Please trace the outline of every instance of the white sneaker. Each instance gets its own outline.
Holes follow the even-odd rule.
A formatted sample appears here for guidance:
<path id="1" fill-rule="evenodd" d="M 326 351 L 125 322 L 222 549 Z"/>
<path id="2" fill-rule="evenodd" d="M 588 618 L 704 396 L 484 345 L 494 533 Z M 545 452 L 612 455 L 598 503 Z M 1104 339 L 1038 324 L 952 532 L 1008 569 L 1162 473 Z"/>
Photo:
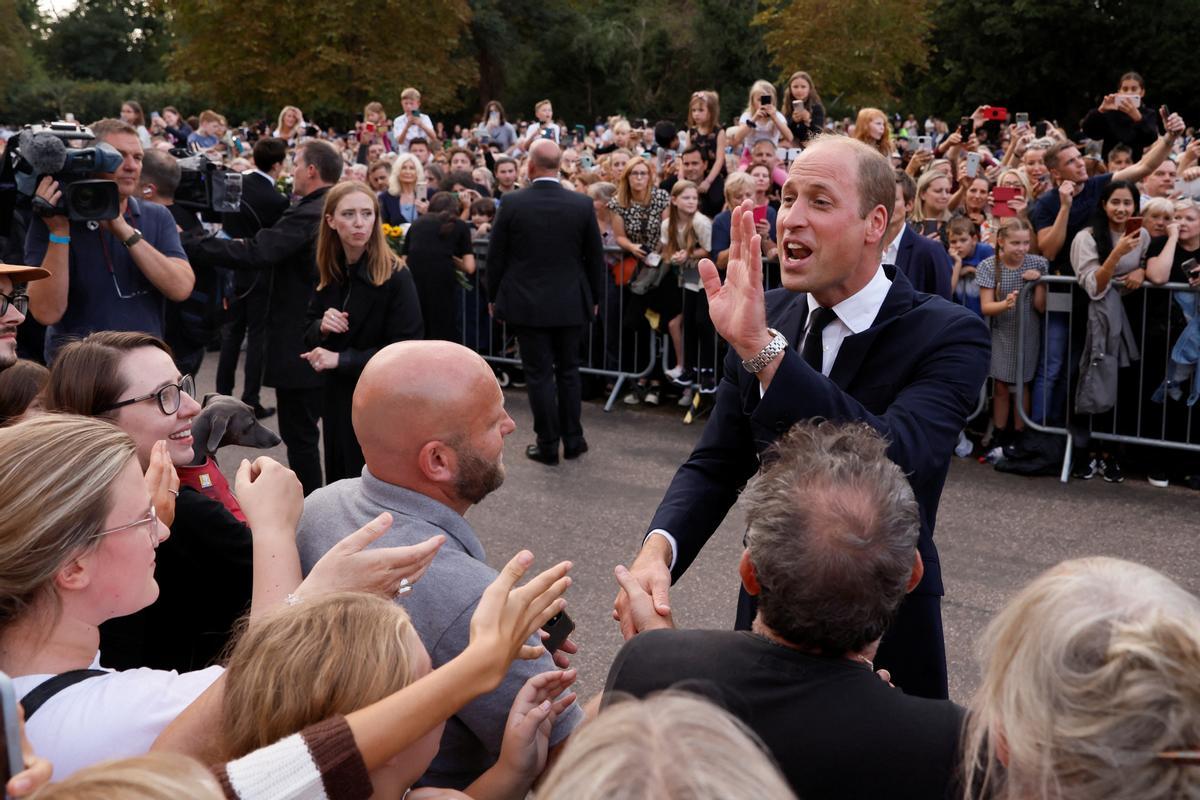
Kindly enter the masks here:
<path id="1" fill-rule="evenodd" d="M 627 405 L 636 405 L 641 403 L 642 399 L 637 389 L 632 389 L 623 397 L 623 403 Z"/>
<path id="2" fill-rule="evenodd" d="M 664 375 L 673 381 L 678 379 L 682 374 L 683 370 L 683 366 L 680 364 L 675 367 L 664 371 Z"/>
<path id="3" fill-rule="evenodd" d="M 647 391 L 644 398 L 644 403 L 651 405 L 659 405 L 659 387 L 654 386 L 650 386 Z"/>
<path id="4" fill-rule="evenodd" d="M 687 387 L 683 392 L 678 402 L 678 407 L 689 407 L 692 405 L 694 396 L 694 389 L 691 387 Z"/>
<path id="5" fill-rule="evenodd" d="M 973 444 L 966 436 L 964 431 L 960 432 L 958 442 L 955 447 L 954 452 L 958 457 L 963 458 L 970 456 L 973 450 Z"/>

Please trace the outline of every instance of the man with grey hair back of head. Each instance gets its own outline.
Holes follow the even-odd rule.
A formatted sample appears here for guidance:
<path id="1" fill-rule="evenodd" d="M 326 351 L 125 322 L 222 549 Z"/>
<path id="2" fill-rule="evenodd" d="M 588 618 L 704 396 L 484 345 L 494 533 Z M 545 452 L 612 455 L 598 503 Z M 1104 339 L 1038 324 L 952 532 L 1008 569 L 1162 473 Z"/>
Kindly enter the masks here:
<path id="1" fill-rule="evenodd" d="M 904 597 L 920 583 L 924 569 L 917 545 L 920 527 L 918 503 L 902 469 L 888 458 L 886 440 L 864 423 L 800 423 L 775 443 L 764 459 L 765 466 L 743 495 L 748 525 L 739 571 L 744 589 L 759 600 L 751 631 L 675 630 L 670 616 L 659 615 L 650 596 L 623 566 L 616 567 L 617 580 L 628 595 L 638 634 L 628 641 L 611 667 L 606 690 L 641 697 L 683 682 L 705 686 L 762 738 L 800 798 L 848 797 L 928 798 L 945 796 L 954 772 L 963 710 L 949 701 L 912 697 L 888 684 L 885 670 L 874 676 L 872 661 L 881 636 L 894 619 Z"/>

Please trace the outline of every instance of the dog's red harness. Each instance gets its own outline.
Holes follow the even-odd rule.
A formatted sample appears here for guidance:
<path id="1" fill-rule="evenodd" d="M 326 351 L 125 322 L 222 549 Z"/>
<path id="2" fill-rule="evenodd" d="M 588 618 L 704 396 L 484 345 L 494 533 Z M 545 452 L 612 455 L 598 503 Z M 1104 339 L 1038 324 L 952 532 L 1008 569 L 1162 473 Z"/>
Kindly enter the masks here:
<path id="1" fill-rule="evenodd" d="M 240 521 L 246 523 L 246 518 L 225 477 L 214 460 L 209 456 L 204 464 L 196 466 L 177 466 L 176 470 L 180 480 L 180 485 L 192 488 L 224 505 L 230 513 Z"/>

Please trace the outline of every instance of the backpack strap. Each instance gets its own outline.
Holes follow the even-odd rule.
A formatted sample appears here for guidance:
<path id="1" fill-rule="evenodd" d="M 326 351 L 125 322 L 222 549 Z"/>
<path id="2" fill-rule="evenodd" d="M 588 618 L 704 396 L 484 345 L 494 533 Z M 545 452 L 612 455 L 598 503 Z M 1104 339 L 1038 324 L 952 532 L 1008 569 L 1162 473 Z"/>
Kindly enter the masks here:
<path id="1" fill-rule="evenodd" d="M 24 696 L 20 702 L 27 722 L 41 706 L 59 692 L 88 678 L 108 674 L 106 670 L 90 669 L 78 669 L 56 675 L 44 681 Z"/>

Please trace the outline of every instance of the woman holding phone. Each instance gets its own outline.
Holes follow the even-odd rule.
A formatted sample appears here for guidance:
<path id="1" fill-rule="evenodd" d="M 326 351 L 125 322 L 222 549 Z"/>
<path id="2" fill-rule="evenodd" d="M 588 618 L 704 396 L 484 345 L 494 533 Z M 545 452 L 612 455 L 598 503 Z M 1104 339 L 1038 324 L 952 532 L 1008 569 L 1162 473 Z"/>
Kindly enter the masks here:
<path id="1" fill-rule="evenodd" d="M 1140 161 L 1144 149 L 1149 147 L 1158 139 L 1160 132 L 1159 112 L 1156 108 L 1145 103 L 1145 87 L 1143 78 L 1137 72 L 1127 72 L 1120 77 L 1117 92 L 1104 96 L 1100 105 L 1087 113 L 1079 125 L 1087 138 L 1102 141 L 1101 157 L 1106 160 L 1111 149 L 1118 144 L 1130 146 L 1132 162 Z"/>
<path id="2" fill-rule="evenodd" d="M 794 139 L 786 118 L 776 107 L 776 88 L 768 81 L 758 79 L 751 87 L 747 105 L 730 137 L 730 144 L 735 147 L 744 144 L 742 160 L 743 169 L 750 162 L 750 148 L 758 141 L 766 139 L 777 145 L 790 145 Z"/>

